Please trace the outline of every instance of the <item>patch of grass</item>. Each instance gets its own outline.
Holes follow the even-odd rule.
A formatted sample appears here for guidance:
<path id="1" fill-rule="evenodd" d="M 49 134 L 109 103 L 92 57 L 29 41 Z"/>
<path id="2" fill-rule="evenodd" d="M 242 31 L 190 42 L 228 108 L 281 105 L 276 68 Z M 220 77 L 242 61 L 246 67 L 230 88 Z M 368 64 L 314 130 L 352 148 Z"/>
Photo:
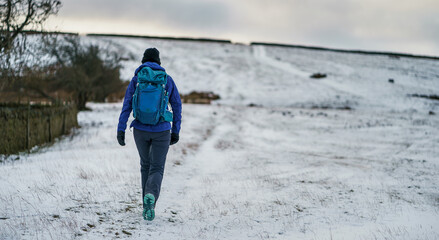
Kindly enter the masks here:
<path id="1" fill-rule="evenodd" d="M 310 78 L 319 79 L 328 77 L 327 76 L 327 74 L 321 73 L 315 73 L 311 75 Z"/>
<path id="2" fill-rule="evenodd" d="M 430 95 L 424 94 L 411 94 L 408 96 L 420 98 L 424 98 L 426 99 L 439 101 L 439 95 L 433 95 L 435 94 Z"/>

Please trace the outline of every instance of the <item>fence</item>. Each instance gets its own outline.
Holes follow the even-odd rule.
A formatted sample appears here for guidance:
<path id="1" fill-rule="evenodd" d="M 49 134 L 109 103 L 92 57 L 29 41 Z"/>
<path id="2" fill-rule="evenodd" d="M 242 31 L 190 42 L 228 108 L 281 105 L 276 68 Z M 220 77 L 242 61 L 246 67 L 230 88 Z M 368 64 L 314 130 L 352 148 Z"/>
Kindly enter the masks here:
<path id="1" fill-rule="evenodd" d="M 55 138 L 67 133 L 74 127 L 78 127 L 77 116 L 78 111 L 74 105 L 51 106 L 37 105 L 8 104 L 6 105 L 0 105 L 0 154 L 11 154 L 26 150 L 30 150 L 33 146 L 45 143 L 52 142 Z"/>

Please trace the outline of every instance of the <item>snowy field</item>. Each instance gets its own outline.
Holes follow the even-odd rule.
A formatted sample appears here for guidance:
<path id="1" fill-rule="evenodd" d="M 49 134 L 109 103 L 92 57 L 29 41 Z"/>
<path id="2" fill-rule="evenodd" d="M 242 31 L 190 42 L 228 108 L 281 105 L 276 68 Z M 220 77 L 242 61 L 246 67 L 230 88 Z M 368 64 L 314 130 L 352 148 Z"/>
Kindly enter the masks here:
<path id="1" fill-rule="evenodd" d="M 174 79 L 181 93 L 188 93 L 193 90 L 213 91 L 222 97 L 214 105 L 184 105 L 180 142 L 170 147 L 161 195 L 156 207 L 156 219 L 150 223 L 142 219 L 139 158 L 131 132 L 127 130 L 127 144 L 124 148 L 117 144 L 116 131 L 121 104 L 89 104 L 93 111 L 79 113 L 80 128 L 49 147 L 42 148 L 31 154 L 12 156 L 0 165 L 0 239 L 107 239 L 122 238 L 145 239 L 424 239 L 439 239 L 439 101 L 409 96 L 413 94 L 439 94 L 439 61 L 381 56 L 372 56 L 272 47 L 116 38 L 83 38 L 88 41 L 116 49 L 131 60 L 125 62 L 122 77 L 128 80 L 137 66 L 145 48 L 155 46 L 160 50 L 163 65 Z M 317 72 L 326 73 L 328 78 L 310 79 L 310 75 Z"/>

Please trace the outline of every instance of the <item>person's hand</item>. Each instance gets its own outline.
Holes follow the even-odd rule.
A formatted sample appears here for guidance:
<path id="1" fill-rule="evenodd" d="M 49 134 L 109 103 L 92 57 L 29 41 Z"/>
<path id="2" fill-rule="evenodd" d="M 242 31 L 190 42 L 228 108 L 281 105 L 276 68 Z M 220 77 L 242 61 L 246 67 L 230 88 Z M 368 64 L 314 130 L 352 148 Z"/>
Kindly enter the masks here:
<path id="1" fill-rule="evenodd" d="M 175 133 L 171 133 L 171 136 L 170 145 L 172 145 L 178 142 L 179 140 L 179 134 Z"/>
<path id="2" fill-rule="evenodd" d="M 118 131 L 117 134 L 117 138 L 118 142 L 121 146 L 125 146 L 125 132 L 121 131 Z"/>

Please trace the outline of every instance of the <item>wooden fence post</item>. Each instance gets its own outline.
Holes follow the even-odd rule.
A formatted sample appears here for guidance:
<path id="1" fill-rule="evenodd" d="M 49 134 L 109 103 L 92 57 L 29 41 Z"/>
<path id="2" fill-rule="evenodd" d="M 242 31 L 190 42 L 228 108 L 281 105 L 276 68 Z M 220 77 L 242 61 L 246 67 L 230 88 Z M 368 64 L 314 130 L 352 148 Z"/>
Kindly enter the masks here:
<path id="1" fill-rule="evenodd" d="M 30 101 L 28 97 L 28 108 L 26 122 L 26 148 L 29 154 L 30 150 Z"/>
<path id="2" fill-rule="evenodd" d="M 66 130 L 65 127 L 66 129 L 65 123 L 66 125 L 65 121 L 66 123 L 66 110 L 65 106 L 61 107 L 63 108 L 63 115 L 62 130 L 62 134 L 64 135 Z"/>
<path id="3" fill-rule="evenodd" d="M 51 122 L 51 114 L 49 114 L 48 119 L 48 128 L 49 138 L 49 142 L 52 142 L 52 137 Z"/>

